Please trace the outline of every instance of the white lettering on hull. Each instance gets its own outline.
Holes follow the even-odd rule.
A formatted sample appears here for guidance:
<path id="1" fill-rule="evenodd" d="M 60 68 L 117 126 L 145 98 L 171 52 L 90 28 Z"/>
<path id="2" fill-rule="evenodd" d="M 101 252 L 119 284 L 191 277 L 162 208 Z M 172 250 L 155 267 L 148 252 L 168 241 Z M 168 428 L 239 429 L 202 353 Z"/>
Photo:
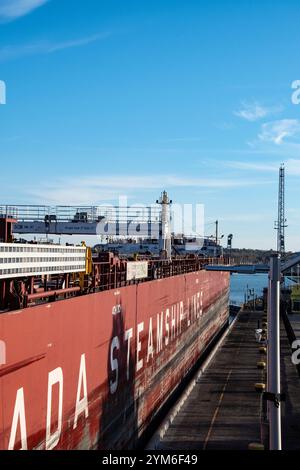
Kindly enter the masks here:
<path id="1" fill-rule="evenodd" d="M 117 358 L 114 357 L 114 349 L 119 350 L 120 348 L 120 344 L 118 336 L 114 337 L 111 343 L 110 355 L 111 371 L 116 373 L 115 374 L 115 380 L 110 380 L 110 393 L 112 394 L 116 393 L 118 386 L 118 362 Z"/>
<path id="2" fill-rule="evenodd" d="M 62 422 L 63 400 L 63 370 L 59 367 L 49 373 L 48 382 L 48 392 L 47 409 L 46 432 L 46 450 L 51 450 L 55 448 L 58 444 L 61 436 L 62 428 Z M 58 403 L 58 417 L 57 428 L 55 432 L 51 433 L 52 411 L 52 394 L 53 386 L 57 384 L 59 388 Z"/>
<path id="3" fill-rule="evenodd" d="M 6 344 L 5 342 L 1 340 L 0 343 L 0 366 L 5 365 L 6 363 Z"/>
<path id="4" fill-rule="evenodd" d="M 25 412 L 24 393 L 24 389 L 20 388 L 17 392 L 14 410 L 12 423 L 10 437 L 9 441 L 8 450 L 14 450 L 17 431 L 18 423 L 20 423 L 21 442 L 21 450 L 27 450 L 27 438 L 26 423 Z"/>
<path id="5" fill-rule="evenodd" d="M 161 315 L 157 314 L 157 339 L 156 343 L 157 345 L 156 352 L 158 353 L 162 350 L 163 346 L 163 312 L 161 312 Z"/>
<path id="6" fill-rule="evenodd" d="M 152 321 L 152 317 L 150 317 L 149 322 L 149 327 L 148 340 L 147 357 L 147 364 L 149 361 L 151 355 L 152 360 L 153 358 L 154 352 L 153 341 L 153 336 Z"/>
<path id="7" fill-rule="evenodd" d="M 137 325 L 135 344 L 136 348 L 136 372 L 142 370 L 147 360 L 147 363 L 167 347 L 182 333 L 184 323 L 187 329 L 203 315 L 203 292 L 201 291 L 187 299 L 186 309 L 183 300 L 170 306 L 156 315 L 156 333 L 151 316 L 149 320 L 148 341 L 142 341 L 141 337 L 144 330 L 144 321 Z M 51 450 L 57 447 L 61 438 L 63 421 L 63 389 L 64 381 L 62 368 L 59 367 L 49 372 L 48 383 L 45 449 Z M 131 328 L 124 331 L 124 338 L 116 336 L 110 341 L 110 370 L 114 374 L 109 383 L 109 390 L 112 395 L 117 392 L 121 375 L 119 360 L 121 345 L 126 344 L 126 380 L 130 381 L 131 353 L 131 346 L 135 331 Z M 20 450 L 26 450 L 28 446 L 24 394 L 24 388 L 18 388 L 16 396 L 8 447 L 9 450 L 14 450 L 18 443 Z M 89 409 L 87 379 L 86 354 L 82 354 L 80 360 L 76 399 L 74 410 L 73 430 L 77 429 L 80 416 L 84 415 L 85 420 L 89 418 Z M 58 386 L 58 403 L 53 403 L 53 388 Z M 112 312 L 114 316 L 122 313 L 121 305 L 117 305 Z"/>
<path id="8" fill-rule="evenodd" d="M 188 328 L 202 316 L 203 312 L 203 292 L 201 291 L 193 295 L 188 299 L 186 311 L 183 300 L 167 308 L 164 316 L 164 311 L 157 315 L 156 320 L 156 348 L 154 344 L 153 319 L 149 317 L 147 348 L 147 352 L 145 355 L 145 361 L 147 364 L 153 359 L 155 354 L 159 354 L 163 350 L 163 346 L 167 347 L 169 343 L 179 336 L 183 330 L 184 321 Z M 116 393 L 118 386 L 119 367 L 118 356 L 114 357 L 114 350 L 119 350 L 120 346 L 119 337 L 114 337 L 111 343 L 111 371 L 116 373 L 116 379 L 110 383 L 110 388 L 111 394 Z M 144 330 L 144 322 L 137 324 L 136 353 L 136 373 L 144 368 L 144 360 L 142 356 L 142 346 L 141 335 Z M 132 328 L 125 331 L 124 340 L 127 345 L 127 356 L 126 377 L 128 382 L 130 375 L 130 366 L 131 340 L 133 337 L 133 330 Z M 112 314 L 115 315 L 115 307 Z"/>
<path id="9" fill-rule="evenodd" d="M 126 373 L 127 381 L 129 381 L 130 375 L 130 369 L 129 371 L 130 363 L 130 343 L 133 336 L 133 330 L 132 328 L 128 330 L 126 330 L 125 335 L 125 342 L 127 342 L 127 362 Z"/>
<path id="10" fill-rule="evenodd" d="M 176 327 L 176 318 L 175 305 L 171 307 L 171 339 L 172 341 L 175 337 Z"/>
<path id="11" fill-rule="evenodd" d="M 169 343 L 170 331 L 169 321 L 170 313 L 169 309 L 166 309 L 166 314 L 165 325 L 166 331 L 165 342 L 165 346 L 168 346 Z"/>
<path id="12" fill-rule="evenodd" d="M 139 355 L 141 351 L 141 346 L 140 335 L 141 333 L 144 329 L 144 322 L 138 324 L 137 331 L 137 352 L 136 350 L 137 355 L 137 359 L 136 370 L 137 372 L 143 368 L 143 359 L 141 359 L 140 360 Z"/>
<path id="13" fill-rule="evenodd" d="M 182 328 L 182 323 L 184 319 L 185 315 L 184 314 L 184 308 L 182 300 L 180 303 L 180 309 L 179 307 L 180 313 L 180 325 L 179 330 L 181 334 Z"/>
<path id="14" fill-rule="evenodd" d="M 78 384 L 77 393 L 74 422 L 73 429 L 76 430 L 78 422 L 78 418 L 84 411 L 86 420 L 89 416 L 88 405 L 87 382 L 85 353 L 81 355 L 80 366 Z M 81 394 L 81 390 L 83 387 L 83 398 L 80 398 Z"/>

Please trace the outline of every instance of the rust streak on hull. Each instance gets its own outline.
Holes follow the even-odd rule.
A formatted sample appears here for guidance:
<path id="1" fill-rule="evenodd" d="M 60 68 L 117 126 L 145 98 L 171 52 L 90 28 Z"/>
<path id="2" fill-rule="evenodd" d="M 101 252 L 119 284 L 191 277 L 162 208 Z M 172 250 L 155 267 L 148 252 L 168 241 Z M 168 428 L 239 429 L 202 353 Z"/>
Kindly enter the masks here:
<path id="1" fill-rule="evenodd" d="M 33 363 L 41 360 L 45 358 L 46 355 L 45 354 L 41 354 L 43 355 L 36 356 L 20 362 L 15 364 L 8 367 L 3 367 L 0 371 L 0 377 L 10 374 Z"/>

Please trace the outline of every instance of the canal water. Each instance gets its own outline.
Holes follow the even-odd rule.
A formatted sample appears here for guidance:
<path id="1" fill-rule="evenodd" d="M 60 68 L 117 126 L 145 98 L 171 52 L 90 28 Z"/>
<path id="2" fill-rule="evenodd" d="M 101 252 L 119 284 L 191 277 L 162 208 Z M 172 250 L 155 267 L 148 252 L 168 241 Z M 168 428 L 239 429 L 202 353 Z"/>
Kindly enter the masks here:
<path id="1" fill-rule="evenodd" d="M 247 289 L 254 289 L 254 293 L 259 297 L 262 296 L 264 287 L 267 287 L 268 283 L 268 274 L 231 274 L 230 279 L 230 303 L 234 305 L 240 305 L 244 302 Z"/>
<path id="2" fill-rule="evenodd" d="M 254 289 L 254 293 L 259 297 L 262 296 L 264 287 L 268 287 L 268 274 L 231 274 L 230 289 L 230 303 L 234 305 L 240 305 L 244 303 L 245 295 L 248 289 Z M 285 277 L 285 284 L 288 285 L 293 284 L 293 281 Z M 251 300 L 253 297 L 251 295 Z"/>

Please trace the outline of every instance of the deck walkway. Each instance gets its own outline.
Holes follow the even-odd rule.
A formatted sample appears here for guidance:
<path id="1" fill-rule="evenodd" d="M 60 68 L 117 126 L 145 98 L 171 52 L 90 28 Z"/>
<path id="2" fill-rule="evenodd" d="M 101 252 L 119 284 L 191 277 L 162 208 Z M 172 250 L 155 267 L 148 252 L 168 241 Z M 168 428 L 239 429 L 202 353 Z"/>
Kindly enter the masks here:
<path id="1" fill-rule="evenodd" d="M 257 368 L 257 362 L 265 358 L 259 351 L 259 345 L 256 341 L 254 332 L 257 327 L 258 320 L 262 318 L 263 312 L 256 312 L 242 311 L 238 318 L 206 370 L 197 379 L 188 397 L 182 405 L 177 403 L 178 414 L 173 412 L 174 417 L 165 431 L 156 434 L 155 448 L 169 450 L 213 450 L 232 449 L 237 450 L 248 449 L 249 443 L 261 441 L 261 394 L 255 391 L 254 384 L 258 382 L 266 382 L 266 373 Z M 300 449 L 300 379 L 296 369 L 291 360 L 291 350 L 283 324 L 281 329 L 282 339 L 282 387 L 287 395 L 286 403 L 282 406 L 283 426 L 283 444 L 285 449 Z"/>
<path id="2" fill-rule="evenodd" d="M 286 401 L 284 405 L 282 423 L 283 449 L 290 450 L 300 450 L 300 368 L 298 373 L 297 368 L 291 361 L 291 349 L 284 327 L 281 325 L 281 362 L 282 388 L 286 395 Z M 300 320 L 297 315 L 290 315 L 289 318 L 290 322 L 295 334 L 296 338 L 300 339 Z"/>
<path id="3" fill-rule="evenodd" d="M 296 313 L 298 314 L 294 314 L 288 315 L 289 320 L 294 331 L 295 335 L 297 339 L 300 339 L 300 314 Z"/>

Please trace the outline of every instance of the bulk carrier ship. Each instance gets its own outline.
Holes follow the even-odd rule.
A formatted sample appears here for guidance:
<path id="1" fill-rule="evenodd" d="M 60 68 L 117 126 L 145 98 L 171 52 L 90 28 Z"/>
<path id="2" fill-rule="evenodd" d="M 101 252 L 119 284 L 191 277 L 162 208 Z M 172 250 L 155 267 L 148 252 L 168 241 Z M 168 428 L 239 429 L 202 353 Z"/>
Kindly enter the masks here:
<path id="1" fill-rule="evenodd" d="M 162 409 L 228 321 L 229 311 L 229 273 L 205 271 L 207 264 L 218 261 L 195 255 L 144 259 L 131 261 L 107 252 L 94 252 L 86 246 L 68 246 L 51 244 L 13 242 L 14 226 L 21 233 L 20 219 L 6 211 L 0 217 L 0 448 L 8 450 L 130 449 L 137 446 Z M 23 229 L 34 232 L 34 227 L 26 228 L 23 222 Z M 161 227 L 163 232 L 164 218 L 162 209 Z M 49 227 L 49 215 L 44 222 Z"/>

